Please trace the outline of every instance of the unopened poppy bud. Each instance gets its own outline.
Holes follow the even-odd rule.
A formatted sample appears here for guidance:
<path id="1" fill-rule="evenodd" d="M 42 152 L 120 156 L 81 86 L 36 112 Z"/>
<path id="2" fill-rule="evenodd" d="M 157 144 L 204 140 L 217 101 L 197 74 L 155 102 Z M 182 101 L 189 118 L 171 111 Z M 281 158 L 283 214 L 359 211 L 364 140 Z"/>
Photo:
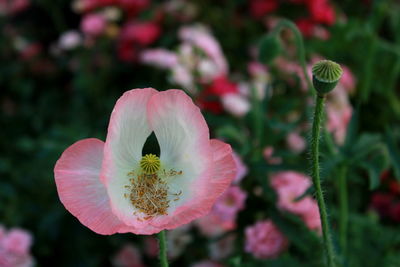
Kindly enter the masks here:
<path id="1" fill-rule="evenodd" d="M 278 37 L 274 34 L 268 34 L 261 40 L 260 45 L 259 56 L 259 60 L 264 63 L 270 63 L 280 54 L 281 50 L 281 45 Z"/>
<path id="2" fill-rule="evenodd" d="M 342 75 L 343 71 L 339 64 L 329 60 L 322 60 L 313 65 L 312 69 L 313 79 L 313 84 L 318 94 L 322 96 L 328 93 L 333 90 L 336 86 Z"/>

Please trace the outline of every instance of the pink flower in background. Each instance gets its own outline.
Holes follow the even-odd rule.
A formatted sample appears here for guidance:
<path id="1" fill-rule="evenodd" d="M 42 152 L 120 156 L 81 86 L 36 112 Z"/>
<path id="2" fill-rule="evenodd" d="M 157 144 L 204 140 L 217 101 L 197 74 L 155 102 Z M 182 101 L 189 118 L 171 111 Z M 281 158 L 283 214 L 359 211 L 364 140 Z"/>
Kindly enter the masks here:
<path id="1" fill-rule="evenodd" d="M 19 254 L 28 254 L 31 246 L 32 244 L 32 237 L 30 233 L 24 230 L 16 228 L 13 228 L 4 236 L 0 242 L 1 242 L 2 248 L 10 252 L 10 253 Z"/>
<path id="2" fill-rule="evenodd" d="M 84 16 L 81 22 L 81 31 L 89 36 L 96 37 L 100 35 L 104 32 L 106 26 L 106 22 L 105 18 L 101 15 L 92 13 Z"/>
<path id="3" fill-rule="evenodd" d="M 186 248 L 189 243 L 192 242 L 193 238 L 191 234 L 189 232 L 191 226 L 190 224 L 186 224 L 186 225 L 181 226 L 170 231 L 166 232 L 166 236 L 168 251 L 167 250 L 168 258 L 172 260 L 177 258 L 182 255 Z"/>
<path id="4" fill-rule="evenodd" d="M 309 201 L 310 203 L 309 207 L 308 207 L 307 211 L 300 215 L 302 219 L 306 225 L 309 229 L 317 231 L 320 234 L 322 234 L 322 228 L 321 224 L 319 208 L 318 205 L 314 199 L 313 201 Z"/>
<path id="5" fill-rule="evenodd" d="M 227 231 L 233 230 L 236 226 L 236 219 L 238 212 L 244 208 L 245 201 L 247 197 L 246 192 L 242 190 L 237 186 L 231 186 L 217 201 L 209 214 L 195 221 L 196 224 L 202 233 L 207 236 L 211 237 L 220 235 Z"/>
<path id="6" fill-rule="evenodd" d="M 327 120 L 326 124 L 327 130 L 333 134 L 336 142 L 343 145 L 347 131 L 348 125 L 351 119 L 353 109 L 349 101 L 348 95 L 345 88 L 339 85 L 328 95 L 326 106 Z"/>
<path id="7" fill-rule="evenodd" d="M 233 181 L 234 184 L 239 184 L 243 178 L 247 175 L 248 171 L 247 167 L 243 162 L 240 156 L 235 152 L 233 152 L 233 157 L 236 167 L 237 171 L 236 176 Z"/>
<path id="8" fill-rule="evenodd" d="M 239 186 L 232 186 L 222 194 L 217 201 L 213 207 L 212 211 L 219 215 L 220 218 L 224 221 L 236 221 L 236 216 L 239 211 L 244 209 L 244 206 L 247 195 L 245 191 L 241 190 Z"/>
<path id="9" fill-rule="evenodd" d="M 205 261 L 198 262 L 191 265 L 190 267 L 223 267 L 225 266 L 221 264 L 213 261 L 207 260 L 203 260 Z"/>
<path id="10" fill-rule="evenodd" d="M 306 143 L 305 139 L 301 136 L 300 136 L 298 132 L 292 132 L 287 136 L 286 141 L 288 146 L 290 150 L 296 153 L 300 153 L 304 151 L 306 147 Z"/>
<path id="11" fill-rule="evenodd" d="M 32 235 L 27 231 L 22 229 L 16 228 L 12 228 L 7 232 L 5 228 L 0 224 L 0 266 L 9 267 L 14 267 L 18 266 L 23 267 L 30 267 L 34 265 L 33 257 L 30 254 L 30 250 L 32 243 Z"/>
<path id="12" fill-rule="evenodd" d="M 143 51 L 140 56 L 140 60 L 144 63 L 153 65 L 163 69 L 171 69 L 175 67 L 178 63 L 178 58 L 176 54 L 165 49 L 160 48 L 158 49 L 148 49 Z"/>
<path id="13" fill-rule="evenodd" d="M 345 88 L 348 93 L 350 93 L 354 92 L 356 85 L 356 79 L 354 75 L 351 71 L 347 66 L 342 65 L 343 73 L 339 83 Z"/>
<path id="14" fill-rule="evenodd" d="M 233 252 L 236 238 L 236 234 L 231 233 L 221 238 L 210 244 L 209 249 L 210 254 L 210 258 L 214 260 L 221 260 L 230 256 Z"/>
<path id="15" fill-rule="evenodd" d="M 267 80 L 269 79 L 268 74 L 268 70 L 265 65 L 257 61 L 252 61 L 248 64 L 247 68 L 250 75 L 254 78 L 258 80 Z"/>
<path id="16" fill-rule="evenodd" d="M 194 221 L 195 224 L 200 231 L 201 234 L 207 237 L 215 237 L 220 236 L 225 233 L 225 232 L 230 231 L 236 228 L 236 223 L 233 221 L 224 221 L 216 214 L 212 212 L 209 213 L 209 214 Z"/>
<path id="17" fill-rule="evenodd" d="M 289 171 L 284 171 L 273 174 L 270 181 L 271 185 L 277 193 L 278 197 L 277 205 L 279 209 L 293 213 L 300 216 L 308 227 L 312 230 L 316 230 L 320 232 L 321 226 L 319 216 L 318 206 L 315 200 L 310 196 L 305 196 L 300 199 L 297 199 L 302 196 L 311 185 L 310 178 L 300 173 Z"/>
<path id="18" fill-rule="evenodd" d="M 265 159 L 269 164 L 274 165 L 281 164 L 282 162 L 282 158 L 280 157 L 273 156 L 274 152 L 274 148 L 270 146 L 267 146 L 263 151 L 263 155 Z"/>
<path id="19" fill-rule="evenodd" d="M 284 172 L 279 172 L 272 175 L 270 179 L 271 181 L 271 185 L 275 190 L 279 190 L 281 188 L 290 186 L 294 184 L 298 188 L 299 192 L 303 193 L 306 190 L 311 186 L 311 182 L 309 178 L 306 176 L 300 173 L 292 171 L 282 171 Z"/>
<path id="20" fill-rule="evenodd" d="M 304 198 L 298 201 L 297 202 L 297 198 L 301 196 L 311 185 L 311 181 L 308 177 L 296 172 L 286 171 L 277 173 L 271 176 L 271 186 L 275 189 L 278 194 L 278 202 L 277 206 L 281 209 L 297 214 L 301 214 L 307 211 L 309 207 L 312 200 L 311 198 Z"/>
<path id="21" fill-rule="evenodd" d="M 199 109 L 182 90 L 169 90 L 161 92 L 151 88 L 129 90 L 118 100 L 111 115 L 106 142 L 92 138 L 79 141 L 67 149 L 58 160 L 54 170 L 56 184 L 60 199 L 64 206 L 86 226 L 97 233 L 107 235 L 117 233 L 153 234 L 165 229 L 173 229 L 187 223 L 208 213 L 219 196 L 226 190 L 237 173 L 230 146 L 218 140 L 210 140 L 208 127 Z M 149 154 L 142 156 L 142 148 L 148 137 L 154 131 L 161 149 L 160 157 Z"/>
<path id="22" fill-rule="evenodd" d="M 249 226 L 245 229 L 245 251 L 252 254 L 255 257 L 261 259 L 269 259 L 278 257 L 281 253 L 287 249 L 289 242 L 285 236 L 278 229 L 271 220 L 265 220 L 263 221 L 258 221 L 255 225 Z"/>
<path id="23" fill-rule="evenodd" d="M 147 256 L 153 258 L 158 256 L 159 250 L 158 240 L 153 236 L 145 236 L 144 243 L 144 250 Z"/>
<path id="24" fill-rule="evenodd" d="M 4 226 L 0 224 L 0 240 L 4 239 L 2 238 L 5 237 L 6 234 L 6 230 Z"/>
<path id="25" fill-rule="evenodd" d="M 145 267 L 145 265 L 143 264 L 141 255 L 139 249 L 135 246 L 131 244 L 125 244 L 121 249 L 114 257 L 112 261 L 114 267 Z"/>

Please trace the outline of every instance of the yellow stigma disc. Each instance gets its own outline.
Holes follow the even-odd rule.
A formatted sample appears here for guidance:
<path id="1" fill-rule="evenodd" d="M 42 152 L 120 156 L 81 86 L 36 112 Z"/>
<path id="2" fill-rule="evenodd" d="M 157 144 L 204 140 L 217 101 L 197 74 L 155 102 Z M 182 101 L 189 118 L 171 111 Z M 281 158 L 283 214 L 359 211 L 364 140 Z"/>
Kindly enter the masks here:
<path id="1" fill-rule="evenodd" d="M 147 174 L 153 174 L 157 172 L 160 168 L 160 159 L 156 155 L 150 154 L 145 154 L 147 155 L 143 156 L 140 162 L 140 166 L 144 173 Z"/>

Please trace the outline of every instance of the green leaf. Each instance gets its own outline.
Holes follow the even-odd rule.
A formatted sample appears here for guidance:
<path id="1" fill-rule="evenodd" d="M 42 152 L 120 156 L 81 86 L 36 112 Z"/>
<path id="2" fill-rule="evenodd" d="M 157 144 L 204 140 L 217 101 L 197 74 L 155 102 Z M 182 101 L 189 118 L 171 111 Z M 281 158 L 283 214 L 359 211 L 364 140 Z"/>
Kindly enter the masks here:
<path id="1" fill-rule="evenodd" d="M 380 175 L 388 166 L 388 160 L 387 156 L 383 153 L 379 154 L 375 154 L 373 158 L 368 160 L 368 161 L 361 163 L 360 166 L 368 172 L 369 182 L 369 189 L 372 190 L 376 189 L 380 184 Z"/>
<path id="2" fill-rule="evenodd" d="M 389 128 L 387 129 L 386 130 L 385 139 L 385 143 L 388 150 L 389 155 L 391 162 L 392 168 L 393 166 L 395 176 L 398 181 L 400 181 L 400 153 L 398 148 L 396 144 L 394 136 Z"/>

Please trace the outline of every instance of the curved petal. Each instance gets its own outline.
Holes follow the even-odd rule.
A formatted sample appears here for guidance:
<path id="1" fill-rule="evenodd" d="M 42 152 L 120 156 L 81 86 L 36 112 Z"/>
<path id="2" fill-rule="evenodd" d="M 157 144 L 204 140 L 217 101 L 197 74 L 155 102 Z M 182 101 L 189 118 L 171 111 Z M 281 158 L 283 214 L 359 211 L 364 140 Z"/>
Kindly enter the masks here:
<path id="1" fill-rule="evenodd" d="M 113 211 L 126 225 L 143 227 L 148 223 L 139 221 L 137 216 L 134 216 L 134 208 L 126 194 L 128 193 L 126 186 L 130 185 L 129 177 L 128 173 L 139 168 L 139 163 L 141 159 L 143 146 L 146 140 L 151 133 L 151 130 L 148 125 L 147 114 L 147 104 L 150 98 L 159 92 L 149 87 L 144 89 L 134 89 L 126 92 L 117 102 L 112 113 L 109 124 L 107 137 L 104 149 L 104 158 L 102 167 L 101 178 L 107 189 Z"/>
<path id="2" fill-rule="evenodd" d="M 56 185 L 60 200 L 68 211 L 73 215 L 78 218 L 80 222 L 95 232 L 100 234 L 109 235 L 118 232 L 123 225 L 112 212 L 106 190 L 99 177 L 103 158 L 103 153 L 104 143 L 97 139 L 85 139 L 75 143 L 66 149 L 56 164 L 54 171 Z"/>
<path id="3" fill-rule="evenodd" d="M 233 155 L 232 149 L 230 145 L 216 139 L 211 139 L 211 145 L 213 149 L 213 155 L 214 163 L 213 161 L 214 169 L 214 173 L 212 181 L 213 186 L 212 187 L 212 191 L 216 194 L 220 195 L 228 188 L 235 177 L 237 173 L 237 169 Z"/>
<path id="4" fill-rule="evenodd" d="M 160 148 L 160 158 L 163 170 L 182 172 L 180 175 L 167 176 L 165 179 L 168 185 L 170 194 L 181 193 L 178 199 L 174 200 L 174 196 L 170 200 L 168 214 L 172 214 L 176 208 L 186 203 L 193 203 L 197 202 L 207 188 L 212 174 L 212 153 L 209 138 L 209 129 L 198 107 L 196 107 L 190 97 L 180 90 L 168 90 L 157 94 L 152 97 L 148 104 L 148 115 L 149 123 L 157 138 Z M 159 216 L 149 222 L 154 225 L 164 225 L 170 218 L 170 216 Z"/>
<path id="5" fill-rule="evenodd" d="M 236 175 L 236 166 L 233 158 L 231 146 L 213 138 L 210 142 L 213 153 L 213 161 L 212 166 L 213 174 L 205 191 L 202 192 L 202 197 L 195 202 L 178 208 L 173 215 L 172 218 L 165 227 L 167 229 L 172 229 L 181 225 L 183 221 L 187 222 L 205 215 L 210 211 L 218 198 L 230 185 Z"/>

